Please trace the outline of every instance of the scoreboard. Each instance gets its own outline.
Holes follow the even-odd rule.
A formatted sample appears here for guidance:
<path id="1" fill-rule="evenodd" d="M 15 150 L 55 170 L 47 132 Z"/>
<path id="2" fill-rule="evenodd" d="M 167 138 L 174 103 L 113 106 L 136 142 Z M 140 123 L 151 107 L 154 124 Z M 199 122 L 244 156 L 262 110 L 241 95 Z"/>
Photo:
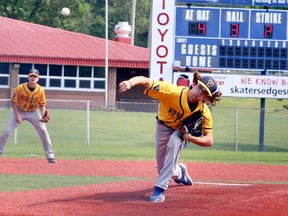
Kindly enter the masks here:
<path id="1" fill-rule="evenodd" d="M 269 6 L 278 7 L 288 7 L 288 2 L 285 1 L 287 0 L 272 0 L 274 1 L 268 0 L 270 1 L 266 0 L 176 0 L 174 1 L 179 3 L 196 4 L 201 4 L 220 5 L 238 5 L 259 6 Z"/>
<path id="2" fill-rule="evenodd" d="M 174 59 L 174 61 L 180 62 L 180 67 L 221 69 L 266 70 L 275 70 L 288 71 L 287 47 L 288 43 L 287 16 L 288 11 L 280 10 L 245 9 L 237 8 L 198 7 L 176 6 L 175 11 Z"/>

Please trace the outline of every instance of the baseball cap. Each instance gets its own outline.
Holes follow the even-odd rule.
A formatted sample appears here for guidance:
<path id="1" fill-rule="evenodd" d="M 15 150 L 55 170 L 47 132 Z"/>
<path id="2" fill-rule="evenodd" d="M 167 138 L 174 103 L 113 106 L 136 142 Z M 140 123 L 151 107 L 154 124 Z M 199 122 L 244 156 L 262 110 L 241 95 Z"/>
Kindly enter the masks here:
<path id="1" fill-rule="evenodd" d="M 28 76 L 34 76 L 39 77 L 39 71 L 36 69 L 31 69 L 29 72 Z"/>
<path id="2" fill-rule="evenodd" d="M 198 81 L 198 82 L 201 86 L 205 88 L 205 89 L 208 93 L 210 97 L 216 92 L 217 92 L 218 86 L 216 82 L 213 77 L 207 76 L 203 76 L 205 77 L 201 77 Z"/>

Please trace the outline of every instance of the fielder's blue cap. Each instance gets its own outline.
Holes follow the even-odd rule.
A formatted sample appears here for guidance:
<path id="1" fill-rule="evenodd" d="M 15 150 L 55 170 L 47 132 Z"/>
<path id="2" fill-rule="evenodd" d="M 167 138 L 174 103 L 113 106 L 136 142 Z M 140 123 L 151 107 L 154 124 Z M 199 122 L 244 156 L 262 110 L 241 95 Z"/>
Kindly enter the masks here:
<path id="1" fill-rule="evenodd" d="M 31 69 L 29 72 L 28 76 L 34 76 L 39 77 L 39 71 L 36 69 Z"/>

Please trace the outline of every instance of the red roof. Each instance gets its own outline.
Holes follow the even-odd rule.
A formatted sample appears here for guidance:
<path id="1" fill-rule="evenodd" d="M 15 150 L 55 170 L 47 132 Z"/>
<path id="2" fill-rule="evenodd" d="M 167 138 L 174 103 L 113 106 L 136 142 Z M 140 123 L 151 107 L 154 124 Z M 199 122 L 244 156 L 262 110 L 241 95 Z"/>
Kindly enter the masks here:
<path id="1" fill-rule="evenodd" d="M 105 66 L 105 54 L 106 46 L 105 39 L 100 38 L 78 33 L 49 27 L 37 24 L 21 21 L 0 16 L 0 62 L 30 63 L 43 64 L 55 64 L 76 65 Z M 149 63 L 150 53 L 149 49 L 109 40 L 108 45 L 108 54 L 109 67 L 149 68 Z"/>

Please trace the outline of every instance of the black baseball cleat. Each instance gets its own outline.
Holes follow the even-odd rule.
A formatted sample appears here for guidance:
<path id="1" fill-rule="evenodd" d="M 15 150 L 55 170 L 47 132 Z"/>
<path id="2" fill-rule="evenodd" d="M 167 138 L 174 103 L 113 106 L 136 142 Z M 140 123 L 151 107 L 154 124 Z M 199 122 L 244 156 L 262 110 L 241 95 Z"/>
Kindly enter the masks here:
<path id="1" fill-rule="evenodd" d="M 49 158 L 48 161 L 48 163 L 57 163 L 55 159 L 53 158 Z"/>

